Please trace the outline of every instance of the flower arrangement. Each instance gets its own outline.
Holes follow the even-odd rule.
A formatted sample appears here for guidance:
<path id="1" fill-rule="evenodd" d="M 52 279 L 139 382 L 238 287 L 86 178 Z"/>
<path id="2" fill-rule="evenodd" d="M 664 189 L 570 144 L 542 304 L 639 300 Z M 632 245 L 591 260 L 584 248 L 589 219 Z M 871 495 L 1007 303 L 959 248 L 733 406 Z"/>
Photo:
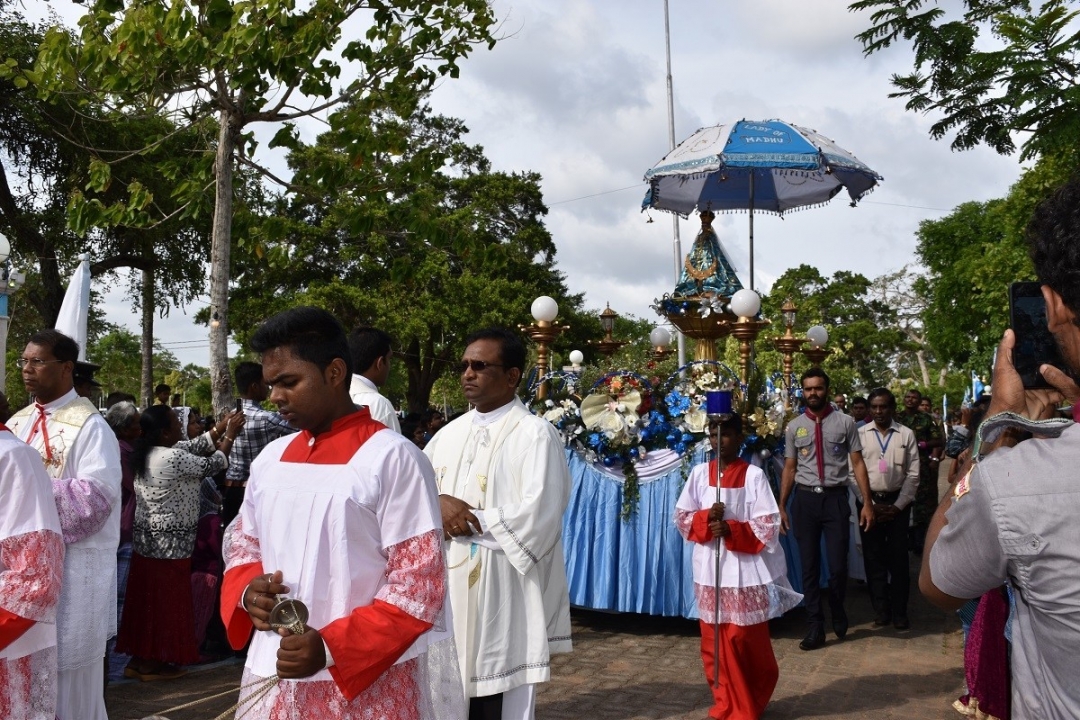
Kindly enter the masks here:
<path id="1" fill-rule="evenodd" d="M 752 368 L 744 397 L 748 399 L 743 404 L 742 413 L 748 422 L 744 428 L 744 439 L 743 452 L 755 452 L 764 460 L 783 450 L 784 432 L 787 422 L 795 416 L 795 412 L 789 409 L 785 410 L 782 391 L 774 382 L 776 378 L 767 378 L 756 368 Z"/>
<path id="2" fill-rule="evenodd" d="M 573 372 L 554 371 L 538 379 L 529 387 L 531 410 L 552 424 L 567 445 L 588 461 L 621 471 L 624 477 L 621 516 L 627 521 L 636 509 L 640 494 L 637 464 L 647 459 L 649 453 L 659 449 L 670 449 L 689 461 L 700 443 L 706 440 L 708 418 L 705 409 L 706 391 L 734 387 L 737 400 L 735 407 L 748 421 L 744 451 L 753 451 L 767 457 L 782 445 L 784 424 L 786 419 L 780 394 L 762 382 L 760 375 L 752 375 L 750 384 L 741 385 L 732 369 L 715 361 L 695 361 L 680 368 L 665 381 L 650 379 L 629 370 L 619 370 L 602 375 L 590 385 L 587 394 L 579 391 L 587 381 Z M 541 382 L 547 382 L 548 391 L 544 399 L 535 398 Z"/>

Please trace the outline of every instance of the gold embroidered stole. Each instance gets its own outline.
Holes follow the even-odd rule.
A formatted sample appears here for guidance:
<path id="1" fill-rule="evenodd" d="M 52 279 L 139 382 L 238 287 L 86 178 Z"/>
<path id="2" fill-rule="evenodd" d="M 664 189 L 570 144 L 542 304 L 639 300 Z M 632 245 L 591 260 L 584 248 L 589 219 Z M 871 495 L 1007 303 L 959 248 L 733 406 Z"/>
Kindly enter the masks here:
<path id="1" fill-rule="evenodd" d="M 47 472 L 53 478 L 60 478 L 69 453 L 86 421 L 99 411 L 91 401 L 82 397 L 78 397 L 50 413 L 47 419 L 49 431 L 49 447 L 50 453 L 46 453 L 43 433 L 39 432 L 28 443 L 38 451 L 41 456 Z M 13 415 L 8 424 L 14 434 L 21 438 L 23 434 L 23 428 L 36 422 L 38 414 L 37 405 L 31 404 Z M 51 461 L 46 457 L 51 454 Z"/>

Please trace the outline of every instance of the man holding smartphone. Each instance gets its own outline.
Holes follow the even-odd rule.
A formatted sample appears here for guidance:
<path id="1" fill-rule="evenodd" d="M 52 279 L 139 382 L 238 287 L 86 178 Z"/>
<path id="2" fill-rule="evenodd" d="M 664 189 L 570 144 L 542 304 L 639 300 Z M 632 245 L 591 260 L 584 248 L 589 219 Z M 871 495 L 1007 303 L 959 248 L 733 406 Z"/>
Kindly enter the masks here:
<path id="1" fill-rule="evenodd" d="M 1038 368 L 1049 389 L 1026 389 L 1012 361 L 1017 336 L 1010 328 L 999 345 L 993 378 L 993 393 L 987 418 L 977 432 L 972 454 L 974 461 L 940 505 L 928 530 L 919 583 L 921 591 L 938 606 L 951 610 L 1008 582 L 1017 598 L 1011 650 L 1012 718 L 1056 719 L 1080 718 L 1080 686 L 1075 681 L 1074 659 L 1080 651 L 1080 533 L 1076 520 L 1080 513 L 1080 487 L 1075 474 L 1080 462 L 1080 425 L 1064 420 L 1052 420 L 1061 401 L 1080 401 L 1080 388 L 1065 372 L 1047 363 Z M 1080 371 L 1080 196 L 1080 177 L 1073 178 L 1038 207 L 1027 229 L 1027 240 L 1046 306 L 1047 323 L 1066 367 L 1074 373 Z M 1038 436 L 1036 440 L 1021 442 L 1028 432 Z"/>

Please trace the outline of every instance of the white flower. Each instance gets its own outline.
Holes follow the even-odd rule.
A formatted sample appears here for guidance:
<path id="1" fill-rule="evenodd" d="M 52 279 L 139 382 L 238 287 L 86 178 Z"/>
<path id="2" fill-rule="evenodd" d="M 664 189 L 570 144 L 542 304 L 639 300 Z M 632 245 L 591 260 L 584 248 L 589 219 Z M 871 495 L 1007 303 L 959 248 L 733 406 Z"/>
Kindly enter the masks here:
<path id="1" fill-rule="evenodd" d="M 699 433 L 704 431 L 707 424 L 707 414 L 698 406 L 687 411 L 683 416 L 683 420 L 688 430 L 693 433 Z"/>
<path id="2" fill-rule="evenodd" d="M 697 378 L 696 383 L 698 387 L 703 390 L 714 389 L 717 385 L 717 376 L 712 372 L 705 372 Z"/>
<path id="3" fill-rule="evenodd" d="M 561 407 L 557 407 L 544 413 L 543 418 L 553 424 L 561 421 L 566 413 L 565 409 Z"/>

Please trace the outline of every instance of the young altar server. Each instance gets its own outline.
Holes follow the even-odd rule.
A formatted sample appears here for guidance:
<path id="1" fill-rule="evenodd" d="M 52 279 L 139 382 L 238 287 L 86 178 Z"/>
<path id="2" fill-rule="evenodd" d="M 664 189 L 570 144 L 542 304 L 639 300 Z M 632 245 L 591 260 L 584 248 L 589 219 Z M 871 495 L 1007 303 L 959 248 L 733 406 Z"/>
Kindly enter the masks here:
<path id="1" fill-rule="evenodd" d="M 366 408 L 357 408 L 350 397 L 351 357 L 343 328 L 327 311 L 301 306 L 271 317 L 252 335 L 251 349 L 262 355 L 263 373 L 281 415 L 301 432 L 274 440 L 254 459 L 240 513 L 224 533 L 226 566 L 220 607 L 232 647 L 241 648 L 255 628 L 244 671 L 238 715 L 248 720 L 355 719 L 416 720 L 464 717 L 464 701 L 446 609 L 446 581 L 441 520 L 434 475 L 429 463 L 411 441 L 375 422 Z M 270 627 L 269 619 L 279 595 L 303 602 L 311 613 L 302 634 Z M 445 678 L 427 674 L 442 669 Z M 442 654 L 428 663 L 431 652 Z"/>
<path id="2" fill-rule="evenodd" d="M 0 524 L 0 708 L 4 717 L 28 720 L 54 720 L 56 713 L 57 683 L 56 616 L 63 572 L 64 546 L 51 482 L 36 451 L 16 438 L 6 427 L 0 425 Z"/>
<path id="3" fill-rule="evenodd" d="M 768 704 L 778 678 L 778 668 L 771 643 L 767 621 L 783 614 L 802 600 L 787 581 L 785 556 L 778 542 L 780 518 L 775 498 L 763 471 L 738 457 L 743 440 L 741 418 L 736 415 L 720 424 L 719 468 L 717 459 L 694 466 L 677 503 L 674 521 L 683 537 L 694 543 L 693 576 L 702 636 L 701 651 L 705 674 L 715 699 L 709 717 L 736 720 L 757 720 Z M 719 664 L 718 683 L 714 685 L 714 655 L 716 627 L 719 633 Z M 720 538 L 719 584 L 716 580 L 716 538 Z M 710 443 L 716 451 L 715 424 L 710 426 Z M 721 472 L 719 493 L 716 486 L 718 468 Z"/>

